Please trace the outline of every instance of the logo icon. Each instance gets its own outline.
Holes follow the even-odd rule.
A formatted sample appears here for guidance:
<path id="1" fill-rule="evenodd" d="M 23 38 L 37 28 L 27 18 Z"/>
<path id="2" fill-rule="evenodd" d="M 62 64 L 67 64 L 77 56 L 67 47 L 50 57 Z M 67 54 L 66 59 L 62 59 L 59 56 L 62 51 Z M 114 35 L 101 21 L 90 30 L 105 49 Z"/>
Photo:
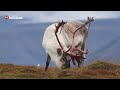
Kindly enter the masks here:
<path id="1" fill-rule="evenodd" d="M 8 20 L 9 18 L 9 16 L 7 15 L 3 17 L 5 18 L 4 19 Z"/>
<path id="2" fill-rule="evenodd" d="M 6 20 L 10 19 L 15 20 L 17 20 L 20 19 L 18 20 L 23 19 L 23 17 L 17 16 L 11 16 L 5 15 L 4 18 Z"/>

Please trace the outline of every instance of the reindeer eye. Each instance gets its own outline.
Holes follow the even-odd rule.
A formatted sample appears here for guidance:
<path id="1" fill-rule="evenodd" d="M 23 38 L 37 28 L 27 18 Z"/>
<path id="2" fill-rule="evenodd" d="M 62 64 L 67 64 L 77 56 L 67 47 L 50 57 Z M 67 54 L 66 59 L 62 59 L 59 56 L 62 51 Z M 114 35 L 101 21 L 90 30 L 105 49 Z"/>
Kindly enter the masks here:
<path id="1" fill-rule="evenodd" d="M 62 52 L 60 48 L 58 48 L 57 51 L 58 55 L 62 55 Z"/>

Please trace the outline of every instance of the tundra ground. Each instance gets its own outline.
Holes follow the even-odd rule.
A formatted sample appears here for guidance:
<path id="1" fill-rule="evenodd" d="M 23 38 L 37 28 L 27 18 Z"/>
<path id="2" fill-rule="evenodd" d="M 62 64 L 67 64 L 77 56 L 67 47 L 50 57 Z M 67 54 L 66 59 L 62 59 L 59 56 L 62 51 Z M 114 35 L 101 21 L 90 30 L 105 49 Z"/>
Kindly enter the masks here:
<path id="1" fill-rule="evenodd" d="M 81 68 L 75 68 L 67 69 L 63 71 L 60 71 L 58 68 L 54 67 L 49 67 L 48 71 L 45 72 L 43 67 L 38 68 L 34 66 L 19 66 L 11 64 L 0 64 L 0 79 L 120 79 L 120 64 L 116 64 L 107 62 L 99 61 L 98 61 L 94 62 L 94 63 L 87 66 L 85 66 Z"/>

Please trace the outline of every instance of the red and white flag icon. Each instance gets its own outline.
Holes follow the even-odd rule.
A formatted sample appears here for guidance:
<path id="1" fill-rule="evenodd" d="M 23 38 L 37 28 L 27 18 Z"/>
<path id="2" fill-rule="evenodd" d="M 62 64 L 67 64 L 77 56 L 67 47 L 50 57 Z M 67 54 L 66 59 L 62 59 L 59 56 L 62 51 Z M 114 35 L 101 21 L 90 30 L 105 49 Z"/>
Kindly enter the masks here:
<path id="1" fill-rule="evenodd" d="M 5 18 L 4 19 L 8 20 L 9 18 L 9 16 L 7 15 L 3 17 Z"/>

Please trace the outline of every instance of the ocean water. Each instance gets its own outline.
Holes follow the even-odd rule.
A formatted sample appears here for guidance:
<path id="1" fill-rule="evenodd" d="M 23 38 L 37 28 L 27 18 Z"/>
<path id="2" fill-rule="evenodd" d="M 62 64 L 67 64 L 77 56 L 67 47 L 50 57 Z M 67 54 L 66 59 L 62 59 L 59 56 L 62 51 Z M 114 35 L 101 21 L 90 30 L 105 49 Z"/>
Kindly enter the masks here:
<path id="1" fill-rule="evenodd" d="M 1 20 L 0 23 L 1 23 L 0 28 L 0 63 L 10 63 L 20 65 L 36 65 L 36 67 L 39 63 L 41 66 L 45 66 L 46 58 L 45 50 L 43 49 L 42 45 L 42 41 L 44 33 L 46 29 L 52 22 L 50 23 L 42 23 L 32 24 L 34 23 L 29 24 L 25 24 L 17 23 L 17 21 L 7 21 Z M 110 61 L 118 63 L 120 63 L 120 23 L 120 19 L 104 19 L 102 20 L 96 20 L 92 23 L 89 31 L 89 35 L 87 41 L 87 47 L 85 47 L 89 49 L 89 53 L 86 57 L 88 58 L 85 60 L 85 64 L 89 64 L 93 62 L 95 60 L 103 60 Z M 50 66 L 56 66 L 51 62 L 50 62 Z"/>

